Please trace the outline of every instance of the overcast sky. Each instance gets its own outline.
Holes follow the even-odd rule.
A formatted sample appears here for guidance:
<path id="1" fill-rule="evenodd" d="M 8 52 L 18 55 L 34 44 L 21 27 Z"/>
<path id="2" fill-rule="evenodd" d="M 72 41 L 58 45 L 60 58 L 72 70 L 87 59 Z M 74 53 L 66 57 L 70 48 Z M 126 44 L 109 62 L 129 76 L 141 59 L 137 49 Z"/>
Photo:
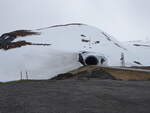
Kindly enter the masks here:
<path id="1" fill-rule="evenodd" d="M 116 38 L 121 41 L 134 40 L 140 40 L 148 38 L 150 38 L 150 0 L 0 0 L 0 34 L 1 34 L 5 32 L 13 31 L 19 29 L 31 29 L 45 27 L 57 24 L 76 23 L 76 22 L 81 23 L 87 24 L 98 27 L 99 28 L 112 35 Z"/>

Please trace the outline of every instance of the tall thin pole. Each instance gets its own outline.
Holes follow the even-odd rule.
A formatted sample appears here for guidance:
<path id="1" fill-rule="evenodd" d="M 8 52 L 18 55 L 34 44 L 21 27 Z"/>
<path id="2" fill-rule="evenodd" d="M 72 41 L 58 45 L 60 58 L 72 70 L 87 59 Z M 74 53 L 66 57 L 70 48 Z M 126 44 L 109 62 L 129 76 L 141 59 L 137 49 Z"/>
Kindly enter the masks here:
<path id="1" fill-rule="evenodd" d="M 20 80 L 23 80 L 23 76 L 21 75 L 23 75 L 21 70 L 20 75 Z"/>
<path id="2" fill-rule="evenodd" d="M 124 53 L 121 53 L 121 60 L 120 58 L 121 62 L 122 67 L 125 67 L 125 60 Z"/>
<path id="3" fill-rule="evenodd" d="M 26 78 L 28 81 L 28 72 L 26 70 Z"/>

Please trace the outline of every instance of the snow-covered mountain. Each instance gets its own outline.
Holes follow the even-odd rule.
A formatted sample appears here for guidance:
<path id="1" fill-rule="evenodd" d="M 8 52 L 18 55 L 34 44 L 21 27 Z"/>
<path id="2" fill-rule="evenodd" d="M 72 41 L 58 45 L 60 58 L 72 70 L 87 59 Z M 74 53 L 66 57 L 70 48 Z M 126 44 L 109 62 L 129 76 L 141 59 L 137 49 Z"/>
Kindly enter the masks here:
<path id="1" fill-rule="evenodd" d="M 27 71 L 30 79 L 46 79 L 51 77 L 57 74 L 62 73 L 79 67 L 82 65 L 78 61 L 78 55 L 79 51 L 90 51 L 102 54 L 108 59 L 108 65 L 113 66 L 121 66 L 120 58 L 122 52 L 125 55 L 126 65 L 130 66 L 133 65 L 140 65 L 134 62 L 146 63 L 130 51 L 130 48 L 125 46 L 110 35 L 97 28 L 83 24 L 77 23 L 71 23 L 73 24 L 59 25 L 33 30 L 19 30 L 8 33 L 3 34 L 0 38 L 0 81 L 4 81 L 20 79 L 21 71 L 24 77 Z"/>
<path id="2" fill-rule="evenodd" d="M 150 59 L 150 40 L 146 39 L 148 40 L 144 40 L 132 41 L 124 42 L 123 45 L 134 54 L 134 56 L 138 57 L 139 60 L 140 58 L 140 60 L 143 64 L 145 66 L 150 66 L 150 62 L 149 57 Z"/>

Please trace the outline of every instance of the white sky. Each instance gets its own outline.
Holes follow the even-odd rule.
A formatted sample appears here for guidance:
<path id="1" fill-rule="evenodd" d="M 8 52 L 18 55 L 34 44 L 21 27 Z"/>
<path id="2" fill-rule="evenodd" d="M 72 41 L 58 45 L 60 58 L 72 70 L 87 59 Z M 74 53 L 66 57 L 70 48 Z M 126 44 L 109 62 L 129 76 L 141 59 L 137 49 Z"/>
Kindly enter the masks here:
<path id="1" fill-rule="evenodd" d="M 19 29 L 31 29 L 45 27 L 57 24 L 75 23 L 77 22 L 87 24 L 98 27 L 99 28 L 112 35 L 121 41 L 134 40 L 141 40 L 146 38 L 150 38 L 150 0 L 0 0 L 0 34 L 7 32 L 12 31 Z"/>

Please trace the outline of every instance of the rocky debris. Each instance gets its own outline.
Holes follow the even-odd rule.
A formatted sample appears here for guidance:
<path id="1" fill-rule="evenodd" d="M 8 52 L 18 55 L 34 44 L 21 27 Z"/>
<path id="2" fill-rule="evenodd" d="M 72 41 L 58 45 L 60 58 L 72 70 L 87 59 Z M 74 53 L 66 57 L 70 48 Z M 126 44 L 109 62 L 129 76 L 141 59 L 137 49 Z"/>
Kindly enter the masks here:
<path id="1" fill-rule="evenodd" d="M 88 37 L 86 35 L 82 34 L 81 33 L 81 37 Z"/>
<path id="2" fill-rule="evenodd" d="M 18 42 L 13 42 L 6 45 L 0 46 L 0 50 L 1 49 L 7 50 L 17 48 L 28 45 L 37 45 L 42 46 L 40 45 L 45 46 L 50 46 L 52 44 L 48 44 L 36 43 L 38 44 L 24 41 L 16 41 Z"/>
<path id="3" fill-rule="evenodd" d="M 134 61 L 135 64 L 141 65 L 143 64 L 137 61 Z"/>
<path id="4" fill-rule="evenodd" d="M 86 43 L 90 42 L 90 40 L 82 39 L 82 42 L 86 42 Z"/>
<path id="5" fill-rule="evenodd" d="M 141 46 L 146 47 L 150 47 L 150 45 L 146 45 L 138 44 L 133 44 L 133 46 Z"/>
<path id="6" fill-rule="evenodd" d="M 11 43 L 4 45 L 0 46 L 0 49 L 8 50 L 11 49 L 21 47 L 21 46 L 32 45 L 30 42 L 22 41 L 19 41 Z"/>

